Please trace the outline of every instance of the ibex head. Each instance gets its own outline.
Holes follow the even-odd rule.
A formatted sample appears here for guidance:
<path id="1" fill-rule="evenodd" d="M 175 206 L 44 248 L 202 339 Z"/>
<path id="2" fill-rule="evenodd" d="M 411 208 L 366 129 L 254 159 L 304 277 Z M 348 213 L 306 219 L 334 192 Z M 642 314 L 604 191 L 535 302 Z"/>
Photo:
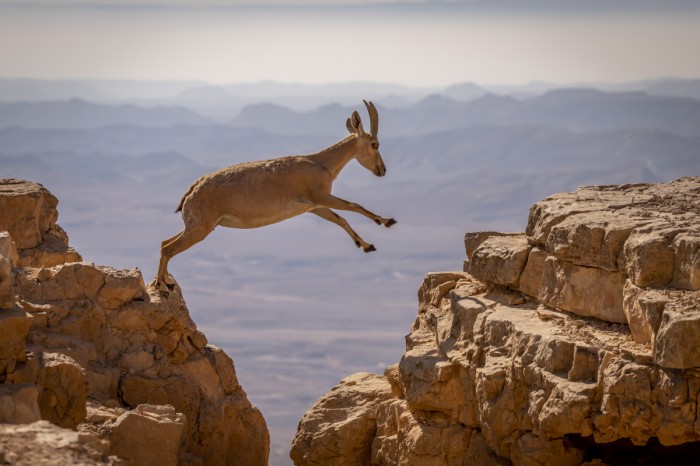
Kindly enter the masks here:
<path id="1" fill-rule="evenodd" d="M 361 165 L 378 176 L 384 176 L 386 172 L 386 168 L 379 152 L 379 143 L 377 134 L 378 130 L 378 115 L 377 110 L 372 102 L 363 101 L 368 111 L 370 118 L 370 134 L 364 131 L 360 117 L 357 111 L 354 111 L 350 118 L 347 119 L 346 125 L 348 130 L 351 134 L 355 134 L 357 138 L 356 153 L 355 157 Z"/>

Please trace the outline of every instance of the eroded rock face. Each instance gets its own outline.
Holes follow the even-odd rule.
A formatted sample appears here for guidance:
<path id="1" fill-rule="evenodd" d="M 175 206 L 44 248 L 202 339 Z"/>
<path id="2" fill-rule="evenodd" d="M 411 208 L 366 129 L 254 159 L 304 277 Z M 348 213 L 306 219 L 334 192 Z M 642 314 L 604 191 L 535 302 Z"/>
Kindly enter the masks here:
<path id="1" fill-rule="evenodd" d="M 306 412 L 300 423 L 300 428 L 292 444 L 291 456 L 295 463 L 319 466 L 362 466 L 369 463 L 372 452 L 371 446 L 375 433 L 377 422 L 377 404 L 391 397 L 391 385 L 382 377 L 366 373 L 359 373 L 343 379 L 340 384 L 318 401 L 312 410 Z"/>
<path id="2" fill-rule="evenodd" d="M 0 424 L 0 463 L 5 464 L 61 466 L 68 465 L 117 465 L 121 464 L 118 458 L 108 455 L 109 444 L 94 434 L 79 432 L 61 428 L 47 421 L 37 421 L 32 423 L 19 425 L 5 424 Z"/>
<path id="3" fill-rule="evenodd" d="M 110 429 L 110 435 L 111 453 L 124 460 L 125 465 L 144 466 L 174 466 L 178 464 L 179 450 L 185 429 L 186 421 L 184 415 L 176 412 L 175 408 L 169 405 L 154 405 L 142 404 L 131 410 L 125 412 L 115 420 Z"/>
<path id="4" fill-rule="evenodd" d="M 68 262 L 81 261 L 80 255 L 72 248 L 68 246 L 68 238 L 64 230 L 56 223 L 58 216 L 56 208 L 58 201 L 49 191 L 40 184 L 22 180 L 12 179 L 0 179 L 0 231 L 7 231 L 15 242 L 19 255 L 17 263 L 21 267 L 46 267 Z"/>
<path id="5" fill-rule="evenodd" d="M 251 404 L 237 379 L 233 362 L 224 352 L 210 344 L 191 319 L 179 287 L 165 293 L 146 285 L 139 270 L 119 270 L 84 262 L 70 248 L 56 223 L 56 199 L 40 185 L 12 180 L 0 182 L 0 227 L 11 231 L 0 236 L 0 422 L 27 423 L 42 419 L 61 427 L 83 431 L 74 440 L 97 438 L 107 446 L 90 462 L 84 459 L 41 464 L 96 464 L 120 457 L 123 464 L 267 465 L 269 450 L 269 435 L 262 414 Z M 35 457 L 15 448 L 11 462 Z M 50 242 L 62 240 L 60 255 L 48 250 Z M 70 434 L 59 430 L 57 439 Z"/>
<path id="6" fill-rule="evenodd" d="M 545 199 L 532 208 L 526 234 L 473 233 L 464 238 L 468 256 L 464 272 L 429 273 L 419 289 L 419 314 L 406 340 L 406 351 L 399 364 L 386 369 L 384 376 L 392 395 L 372 403 L 350 396 L 344 397 L 342 384 L 316 403 L 300 424 L 296 439 L 314 439 L 295 443 L 292 457 L 297 465 L 305 465 L 331 442 L 336 452 L 347 448 L 342 436 L 330 435 L 344 423 L 325 407 L 329 396 L 344 413 L 358 409 L 377 420 L 353 439 L 372 437 L 356 450 L 371 450 L 368 465 L 465 465 L 470 464 L 567 465 L 635 462 L 639 457 L 651 463 L 672 458 L 694 458 L 700 449 L 700 428 L 697 423 L 700 394 L 700 292 L 696 285 L 698 261 L 696 236 L 700 230 L 700 178 L 686 178 L 664 185 L 633 185 L 584 188 Z"/>

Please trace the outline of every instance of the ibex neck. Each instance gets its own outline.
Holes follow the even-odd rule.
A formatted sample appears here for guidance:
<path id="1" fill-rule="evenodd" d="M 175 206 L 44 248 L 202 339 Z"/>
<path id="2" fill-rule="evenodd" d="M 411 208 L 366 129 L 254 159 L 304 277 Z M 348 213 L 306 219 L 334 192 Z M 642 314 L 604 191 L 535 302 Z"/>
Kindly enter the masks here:
<path id="1" fill-rule="evenodd" d="M 324 166 L 331 175 L 334 180 L 344 167 L 355 155 L 356 136 L 351 135 L 332 146 L 331 146 L 311 156 Z"/>

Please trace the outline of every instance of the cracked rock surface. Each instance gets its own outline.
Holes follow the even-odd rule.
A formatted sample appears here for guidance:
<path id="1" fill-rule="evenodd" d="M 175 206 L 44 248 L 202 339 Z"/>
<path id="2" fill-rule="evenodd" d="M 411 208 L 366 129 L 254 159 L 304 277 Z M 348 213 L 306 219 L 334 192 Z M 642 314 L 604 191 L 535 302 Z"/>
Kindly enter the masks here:
<path id="1" fill-rule="evenodd" d="M 700 425 L 697 421 L 700 387 L 700 178 L 683 178 L 670 183 L 588 187 L 549 197 L 533 205 L 525 233 L 476 232 L 467 234 L 465 272 L 428 273 L 418 292 L 418 315 L 406 339 L 406 351 L 400 362 L 379 375 L 350 376 L 310 408 L 301 420 L 291 453 L 295 464 L 454 465 L 691 464 L 700 452 Z M 350 446 L 363 459 L 345 463 L 345 450 Z M 348 429 L 348 420 L 361 415 L 364 428 Z M 383 381 L 383 396 L 368 396 Z"/>
<path id="2" fill-rule="evenodd" d="M 56 199 L 42 185 L 18 180 L 0 180 L 0 423 L 0 463 L 7 464 L 241 465 L 266 465 L 269 453 L 269 435 L 261 412 L 251 404 L 236 377 L 233 361 L 220 349 L 208 343 L 191 318 L 179 287 L 165 293 L 145 285 L 139 269 L 121 270 L 84 261 L 68 244 L 68 237 L 57 224 Z M 55 460 L 41 461 L 40 451 L 19 447 L 3 450 L 12 438 L 40 439 L 37 444 L 59 449 Z"/>

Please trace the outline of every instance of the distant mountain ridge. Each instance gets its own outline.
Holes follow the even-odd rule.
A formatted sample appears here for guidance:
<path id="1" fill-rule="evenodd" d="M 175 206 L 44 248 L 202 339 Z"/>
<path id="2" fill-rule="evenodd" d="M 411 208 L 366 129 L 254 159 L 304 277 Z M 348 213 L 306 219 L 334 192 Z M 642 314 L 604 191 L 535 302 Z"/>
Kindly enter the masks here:
<path id="1" fill-rule="evenodd" d="M 76 98 L 70 100 L 39 102 L 0 102 L 0 127 L 8 127 L 15 126 L 27 128 L 92 128 L 122 124 L 129 124 L 147 127 L 168 127 L 178 125 L 203 125 L 212 124 L 210 120 L 190 110 L 180 107 L 160 107 L 148 108 L 132 105 L 107 105 L 90 102 Z"/>
<path id="2" fill-rule="evenodd" d="M 652 96 L 639 92 L 604 92 L 592 89 L 564 89 L 549 91 L 541 96 L 524 100 L 490 94 L 468 101 L 457 101 L 441 95 L 431 95 L 413 105 L 400 108 L 379 107 L 381 132 L 392 136 L 426 134 L 473 125 L 496 125 L 500 126 L 523 125 L 549 126 L 578 131 L 599 131 L 611 129 L 633 128 L 660 129 L 687 137 L 700 137 L 700 101 L 687 98 Z M 328 105 L 306 112 L 295 112 L 283 107 L 261 104 L 246 107 L 230 124 L 239 127 L 257 127 L 276 134 L 326 134 L 359 106 L 347 107 L 336 105 Z"/>
<path id="3" fill-rule="evenodd" d="M 0 78 L 0 102 L 18 102 L 56 101 L 77 98 L 97 103 L 118 104 L 132 103 L 147 107 L 162 106 L 184 107 L 220 122 L 230 120 L 245 106 L 261 103 L 271 102 L 299 111 L 306 111 L 334 102 L 347 106 L 362 99 L 370 98 L 376 103 L 389 107 L 403 107 L 411 105 L 432 94 L 440 95 L 460 101 L 469 101 L 490 93 L 524 99 L 535 97 L 555 89 L 582 87 L 608 92 L 622 92 L 635 91 L 657 96 L 690 98 L 700 100 L 700 79 L 661 78 L 643 81 L 616 83 L 577 83 L 565 85 L 538 81 L 512 85 L 491 85 L 466 81 L 445 86 L 423 87 L 411 87 L 398 84 L 366 82 L 333 83 L 316 85 L 265 81 L 250 83 L 224 84 L 212 84 L 202 81 L 58 80 Z"/>

